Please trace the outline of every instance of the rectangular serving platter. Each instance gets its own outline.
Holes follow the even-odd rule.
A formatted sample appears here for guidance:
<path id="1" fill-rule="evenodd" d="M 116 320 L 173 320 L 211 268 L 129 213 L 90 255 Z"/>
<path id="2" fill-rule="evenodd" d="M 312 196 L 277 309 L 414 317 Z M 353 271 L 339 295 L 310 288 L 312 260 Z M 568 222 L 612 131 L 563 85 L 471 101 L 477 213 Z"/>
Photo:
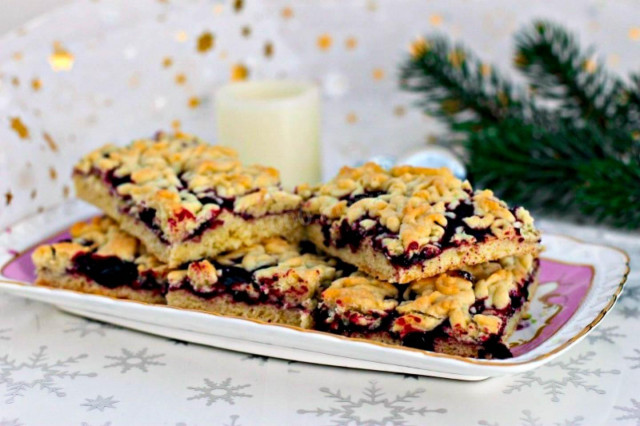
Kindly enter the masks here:
<path id="1" fill-rule="evenodd" d="M 544 234 L 545 253 L 541 262 L 540 285 L 530 308 L 531 317 L 509 340 L 514 357 L 506 360 L 479 360 L 342 337 L 326 333 L 238 318 L 220 316 L 212 314 L 70 291 L 32 286 L 34 271 L 30 259 L 30 253 L 34 246 L 44 241 L 57 239 L 72 223 L 99 214 L 95 209 L 74 200 L 48 210 L 19 222 L 0 233 L 0 292 L 52 304 L 67 312 L 148 333 L 219 348 L 309 363 L 465 380 L 481 380 L 491 377 L 528 371 L 549 361 L 566 351 L 587 335 L 602 319 L 611 308 L 622 290 L 628 271 L 628 257 L 620 250 L 610 247 L 585 243 L 565 236 Z"/>

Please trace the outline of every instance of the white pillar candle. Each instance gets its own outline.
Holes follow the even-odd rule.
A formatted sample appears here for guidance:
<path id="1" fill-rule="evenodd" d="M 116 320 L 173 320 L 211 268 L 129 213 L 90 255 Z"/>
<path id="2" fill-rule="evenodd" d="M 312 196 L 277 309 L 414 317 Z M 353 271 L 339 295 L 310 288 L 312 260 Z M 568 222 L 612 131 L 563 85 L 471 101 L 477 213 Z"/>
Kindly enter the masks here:
<path id="1" fill-rule="evenodd" d="M 217 91 L 215 102 L 218 143 L 236 149 L 244 164 L 260 164 L 275 167 L 280 171 L 283 185 L 290 188 L 302 183 L 317 183 L 320 179 L 320 158 L 319 135 L 320 120 L 319 93 L 317 87 L 309 83 L 282 80 L 254 81 L 228 84 Z"/>

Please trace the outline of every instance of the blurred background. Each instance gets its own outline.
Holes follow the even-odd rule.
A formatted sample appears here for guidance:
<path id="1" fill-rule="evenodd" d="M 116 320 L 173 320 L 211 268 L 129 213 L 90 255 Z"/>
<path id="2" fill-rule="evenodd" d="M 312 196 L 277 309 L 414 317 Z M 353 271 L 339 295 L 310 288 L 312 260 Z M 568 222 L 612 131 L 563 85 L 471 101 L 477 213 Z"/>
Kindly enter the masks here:
<path id="1" fill-rule="evenodd" d="M 640 24 L 636 0 L 585 0 L 514 2 L 510 1 L 310 0 L 156 1 L 92 0 L 3 0 L 0 18 L 0 32 L 7 33 L 0 42 L 0 113 L 4 122 L 0 129 L 0 226 L 70 197 L 69 170 L 80 155 L 107 142 L 125 143 L 135 137 L 149 135 L 160 128 L 181 130 L 201 135 L 205 140 L 216 141 L 213 93 L 228 82 L 272 78 L 303 78 L 317 83 L 322 97 L 321 162 L 324 177 L 332 176 L 343 164 L 355 164 L 377 156 L 397 157 L 438 142 L 462 158 L 475 176 L 486 176 L 477 172 L 515 163 L 508 157 L 494 163 L 473 164 L 473 158 L 497 158 L 495 153 L 514 151 L 514 145 L 484 144 L 492 149 L 465 159 L 445 114 L 457 114 L 460 104 L 439 102 L 447 108 L 425 114 L 425 106 L 417 104 L 434 95 L 424 90 L 401 90 L 401 70 L 425 59 L 415 55 L 416 37 L 440 34 L 452 43 L 459 40 L 478 61 L 456 54 L 447 56 L 449 63 L 416 69 L 427 77 L 439 69 L 446 74 L 467 67 L 484 75 L 477 85 L 491 91 L 491 72 L 498 72 L 528 93 L 535 92 L 514 65 L 517 32 L 533 27 L 535 18 L 551 19 L 573 34 L 586 56 L 572 66 L 600 78 L 599 69 L 617 76 L 634 91 L 629 73 L 640 68 Z M 498 189 L 517 202 L 534 206 L 543 195 L 523 197 L 530 176 L 521 172 L 532 168 L 530 160 L 512 171 L 498 170 L 503 176 L 514 175 L 521 183 Z M 586 198 L 593 210 L 581 214 L 596 220 L 612 178 L 617 189 L 628 187 L 639 167 L 617 176 L 604 176 L 596 198 Z M 623 219 L 627 227 L 638 227 L 635 193 L 618 191 L 614 209 L 634 210 Z M 575 167 L 555 174 L 556 163 L 540 171 L 539 189 L 579 173 Z M 636 160 L 626 147 L 610 155 L 595 148 L 593 158 L 625 161 L 623 169 Z M 588 175 L 565 190 L 572 194 L 582 187 L 596 188 Z M 550 213 L 569 205 L 583 213 L 582 205 L 575 207 L 572 198 L 554 206 L 552 196 Z M 531 153 L 535 147 L 524 146 L 521 155 L 536 159 L 542 153 Z M 519 140 L 532 140 L 516 125 L 515 147 Z M 597 80 L 593 87 L 607 88 L 611 83 Z M 619 169 L 608 164 L 596 170 Z M 598 132 L 592 140 L 605 140 Z M 548 199 L 538 207 L 546 211 Z M 573 151 L 560 153 L 572 159 Z M 479 183 L 494 186 L 494 180 Z M 550 156 L 560 158 L 554 150 Z"/>

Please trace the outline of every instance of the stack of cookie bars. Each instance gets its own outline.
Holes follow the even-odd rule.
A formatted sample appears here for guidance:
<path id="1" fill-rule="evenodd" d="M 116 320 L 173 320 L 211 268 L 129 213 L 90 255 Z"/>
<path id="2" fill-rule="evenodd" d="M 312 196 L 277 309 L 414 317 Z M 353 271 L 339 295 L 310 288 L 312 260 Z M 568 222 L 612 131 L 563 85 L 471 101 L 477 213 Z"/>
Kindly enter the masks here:
<path id="1" fill-rule="evenodd" d="M 247 318 L 467 357 L 502 358 L 511 356 L 504 340 L 514 331 L 536 288 L 540 236 L 529 213 L 523 207 L 510 208 L 490 191 L 473 191 L 469 183 L 455 178 L 448 170 L 398 167 L 386 171 L 372 162 L 357 168 L 344 167 L 330 182 L 316 186 L 300 185 L 293 192 L 282 189 L 277 170 L 262 166 L 243 166 L 231 149 L 206 144 L 194 136 L 159 134 L 153 139 L 138 140 L 125 147 L 105 146 L 85 156 L 74 168 L 73 177 L 78 197 L 100 208 L 107 215 L 73 225 L 68 240 L 38 247 L 33 255 L 40 285 Z"/>

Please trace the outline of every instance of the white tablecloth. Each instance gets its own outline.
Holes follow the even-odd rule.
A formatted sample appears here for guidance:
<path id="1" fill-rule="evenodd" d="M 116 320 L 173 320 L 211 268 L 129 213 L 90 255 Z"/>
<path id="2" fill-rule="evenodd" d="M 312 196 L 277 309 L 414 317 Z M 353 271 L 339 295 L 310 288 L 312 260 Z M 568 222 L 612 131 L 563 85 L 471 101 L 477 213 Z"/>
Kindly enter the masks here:
<path id="1" fill-rule="evenodd" d="M 54 307 L 0 295 L 0 425 L 105 425 L 114 426 L 138 424 L 191 425 L 412 425 L 435 424 L 514 425 L 555 425 L 640 424 L 640 275 L 635 269 L 640 263 L 640 246 L 638 233 L 623 233 L 544 222 L 542 228 L 624 248 L 632 258 L 632 269 L 623 297 L 597 329 L 564 356 L 531 372 L 476 383 L 327 367 L 253 356 L 169 340 L 90 321 L 61 312 Z"/>

